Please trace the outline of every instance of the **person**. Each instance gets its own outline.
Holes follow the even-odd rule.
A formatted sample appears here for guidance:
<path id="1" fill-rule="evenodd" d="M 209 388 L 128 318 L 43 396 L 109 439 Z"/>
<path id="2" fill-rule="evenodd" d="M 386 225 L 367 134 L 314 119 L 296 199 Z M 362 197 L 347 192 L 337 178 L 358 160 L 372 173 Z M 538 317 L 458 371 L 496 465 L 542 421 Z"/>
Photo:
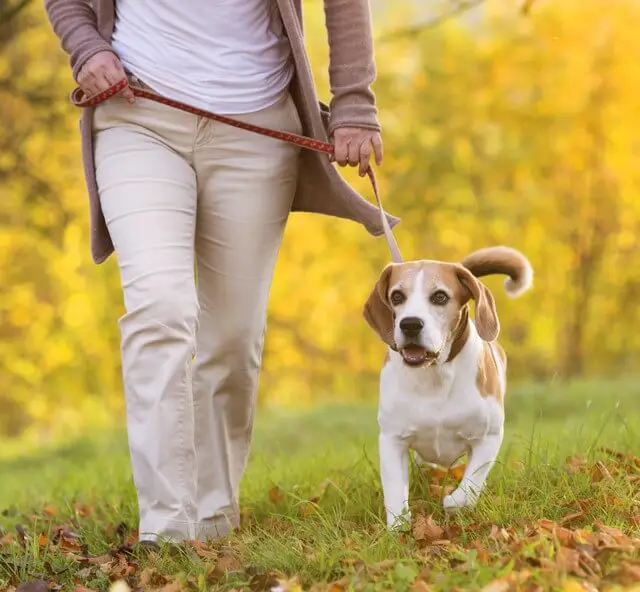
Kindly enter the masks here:
<path id="1" fill-rule="evenodd" d="M 138 498 L 140 541 L 206 539 L 222 537 L 239 525 L 239 485 L 248 457 L 266 322 L 267 303 L 273 270 L 290 211 L 312 212 L 360 222 L 374 236 L 383 232 L 376 207 L 352 190 L 327 157 L 145 99 L 135 98 L 128 87 L 120 95 L 84 111 L 81 123 L 84 167 L 90 199 L 91 245 L 94 262 L 102 263 L 116 250 L 126 311 L 120 320 L 122 365 L 130 456 Z M 382 147 L 375 97 L 371 89 L 375 76 L 369 0 L 324 0 L 330 55 L 331 103 L 328 107 L 318 102 L 303 41 L 301 0 L 184 0 L 178 3 L 160 0 L 44 0 L 50 24 L 70 58 L 74 78 L 86 94 L 94 95 L 125 78 L 176 101 L 264 127 L 333 140 L 337 164 L 357 166 L 362 175 L 373 158 L 380 164 Z M 388 215 L 391 226 L 399 219 Z"/>

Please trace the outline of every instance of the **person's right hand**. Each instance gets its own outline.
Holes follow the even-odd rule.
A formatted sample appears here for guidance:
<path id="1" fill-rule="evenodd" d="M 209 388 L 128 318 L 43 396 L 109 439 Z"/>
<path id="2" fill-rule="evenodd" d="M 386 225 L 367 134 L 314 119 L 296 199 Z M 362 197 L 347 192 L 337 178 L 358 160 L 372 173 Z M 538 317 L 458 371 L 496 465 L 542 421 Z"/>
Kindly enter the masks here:
<path id="1" fill-rule="evenodd" d="M 105 90 L 124 79 L 126 75 L 122 64 L 116 55 L 110 51 L 103 51 L 94 55 L 83 65 L 78 74 L 77 78 L 77 82 L 87 96 L 91 97 Z M 128 86 L 122 91 L 122 95 L 132 104 L 135 100 L 133 93 Z"/>

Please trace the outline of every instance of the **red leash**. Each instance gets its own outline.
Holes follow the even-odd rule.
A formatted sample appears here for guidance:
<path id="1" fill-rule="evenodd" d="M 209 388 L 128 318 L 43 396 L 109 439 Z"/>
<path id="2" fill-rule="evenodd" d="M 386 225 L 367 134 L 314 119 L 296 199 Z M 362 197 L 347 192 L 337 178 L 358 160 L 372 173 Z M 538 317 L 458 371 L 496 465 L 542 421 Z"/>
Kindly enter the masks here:
<path id="1" fill-rule="evenodd" d="M 219 122 L 241 129 L 287 142 L 309 150 L 329 154 L 334 154 L 334 148 L 332 144 L 304 136 L 282 131 L 278 131 L 235 120 L 231 118 L 219 115 L 172 100 L 162 96 L 149 89 L 131 85 L 127 79 L 124 79 L 102 92 L 91 97 L 85 97 L 83 90 L 78 86 L 71 94 L 71 100 L 74 105 L 81 108 L 94 107 L 118 94 L 128 86 L 136 97 L 145 98 L 195 115 Z M 393 261 L 398 263 L 403 261 L 396 241 L 383 209 L 376 178 L 373 169 L 369 166 L 367 171 L 377 203 L 384 233 Z"/>

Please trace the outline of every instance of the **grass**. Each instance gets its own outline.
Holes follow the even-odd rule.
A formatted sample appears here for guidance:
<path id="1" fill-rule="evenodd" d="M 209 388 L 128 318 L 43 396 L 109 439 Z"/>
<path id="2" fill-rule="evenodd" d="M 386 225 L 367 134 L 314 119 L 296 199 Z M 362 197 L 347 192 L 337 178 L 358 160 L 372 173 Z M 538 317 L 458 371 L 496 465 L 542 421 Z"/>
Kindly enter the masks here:
<path id="1" fill-rule="evenodd" d="M 394 536 L 385 532 L 377 465 L 376 405 L 331 405 L 308 410 L 263 409 L 258 415 L 251 458 L 242 489 L 243 525 L 241 532 L 209 546 L 188 546 L 176 554 L 166 549 L 149 557 L 133 558 L 124 544 L 138 522 L 124 432 L 92 434 L 54 449 L 0 460 L 0 524 L 6 533 L 0 540 L 0 591 L 38 578 L 70 590 L 80 585 L 96 590 L 107 590 L 113 580 L 125 579 L 132 589 L 269 589 L 279 578 L 291 580 L 279 589 L 356 590 L 479 590 L 490 584 L 489 590 L 615 590 L 640 576 L 633 558 L 640 548 L 629 537 L 640 537 L 640 465 L 602 451 L 602 447 L 625 453 L 640 451 L 640 380 L 623 380 L 513 388 L 508 397 L 506 438 L 499 459 L 477 507 L 447 521 L 436 496 L 454 477 L 436 472 L 413 472 L 411 496 L 417 522 L 412 532 Z M 55 534 L 58 524 L 75 534 Z"/>

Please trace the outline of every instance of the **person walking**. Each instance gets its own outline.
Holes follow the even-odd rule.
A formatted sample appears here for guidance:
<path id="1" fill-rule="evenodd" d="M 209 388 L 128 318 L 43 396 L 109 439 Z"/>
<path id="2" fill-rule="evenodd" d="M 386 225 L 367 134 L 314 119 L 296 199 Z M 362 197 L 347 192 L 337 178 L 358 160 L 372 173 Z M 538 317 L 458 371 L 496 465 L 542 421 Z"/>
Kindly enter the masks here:
<path id="1" fill-rule="evenodd" d="M 128 87 L 119 95 L 83 113 L 81 125 L 84 168 L 89 193 L 92 255 L 98 265 L 116 251 L 126 312 L 120 319 L 122 365 L 130 456 L 138 498 L 140 541 L 176 541 L 219 538 L 239 526 L 239 487 L 249 451 L 271 280 L 286 221 L 291 211 L 312 212 L 357 221 L 375 236 L 382 233 L 378 210 L 346 184 L 327 156 L 300 149 L 277 139 L 258 135 L 145 99 L 135 98 Z M 70 60 L 74 78 L 87 95 L 96 95 L 124 78 L 182 103 L 255 125 L 334 141 L 337 164 L 357 166 L 363 176 L 371 160 L 382 161 L 382 144 L 372 83 L 375 77 L 369 0 L 324 0 L 330 57 L 331 108 L 318 103 L 303 39 L 301 0 L 91 0 L 44 0 L 48 18 Z M 392 227 L 399 220 L 387 215 Z"/>

